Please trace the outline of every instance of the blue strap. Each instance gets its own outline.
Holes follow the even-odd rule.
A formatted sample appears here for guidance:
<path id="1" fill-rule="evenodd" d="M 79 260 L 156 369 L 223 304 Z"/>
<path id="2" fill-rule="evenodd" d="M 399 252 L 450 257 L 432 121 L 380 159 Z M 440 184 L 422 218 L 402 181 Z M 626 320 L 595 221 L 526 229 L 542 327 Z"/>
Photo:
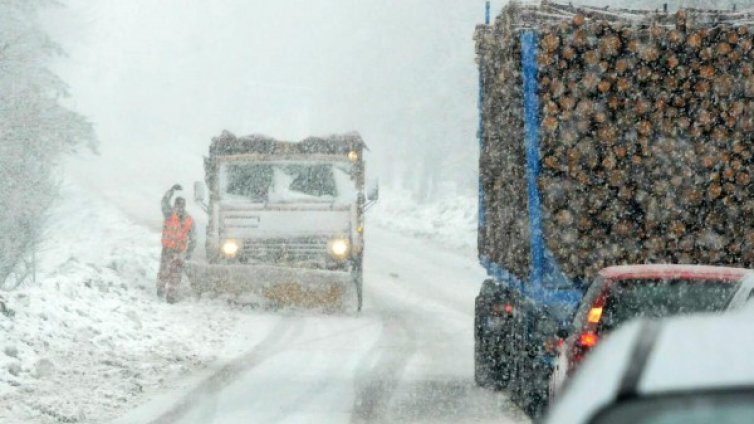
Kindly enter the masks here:
<path id="1" fill-rule="evenodd" d="M 521 58 L 523 73 L 524 105 L 524 124 L 526 155 L 526 174 L 528 189 L 528 207 L 530 226 L 531 246 L 531 267 L 529 292 L 535 295 L 542 294 L 542 275 L 544 260 L 544 245 L 542 227 L 541 204 L 537 181 L 540 170 L 539 135 L 540 122 L 539 109 L 537 52 L 538 42 L 536 32 L 530 30 L 521 32 L 520 37 L 522 53 Z"/>

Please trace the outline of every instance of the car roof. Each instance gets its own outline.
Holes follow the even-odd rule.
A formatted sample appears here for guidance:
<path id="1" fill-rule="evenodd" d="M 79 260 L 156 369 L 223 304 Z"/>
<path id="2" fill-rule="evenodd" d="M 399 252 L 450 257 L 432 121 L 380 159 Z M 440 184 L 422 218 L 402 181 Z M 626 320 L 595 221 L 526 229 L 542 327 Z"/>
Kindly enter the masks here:
<path id="1" fill-rule="evenodd" d="M 666 321 L 654 346 L 638 386 L 639 393 L 650 393 L 699 388 L 754 386 L 754 332 L 751 327 L 754 314 L 750 309 L 721 315 L 711 314 L 676 318 Z"/>
<path id="2" fill-rule="evenodd" d="M 647 264 L 643 265 L 629 265 L 613 266 L 605 268 L 599 271 L 599 275 L 604 278 L 612 280 L 638 279 L 645 278 L 677 278 L 697 280 L 704 280 L 709 279 L 727 281 L 737 281 L 741 280 L 746 276 L 752 274 L 754 271 L 749 269 L 743 268 L 700 265 L 658 264 Z"/>
<path id="3" fill-rule="evenodd" d="M 754 318 L 754 305 L 743 310 L 728 312 L 724 314 L 700 314 L 661 320 L 659 332 L 650 350 L 636 386 L 636 392 L 640 397 L 671 392 L 754 386 L 754 333 L 751 329 L 751 323 Z M 607 337 L 584 362 L 576 373 L 561 397 L 556 403 L 546 423 L 583 423 L 598 410 L 615 401 L 626 371 L 635 360 L 632 356 L 637 340 L 641 337 L 645 321 L 637 320 L 625 325 Z"/>

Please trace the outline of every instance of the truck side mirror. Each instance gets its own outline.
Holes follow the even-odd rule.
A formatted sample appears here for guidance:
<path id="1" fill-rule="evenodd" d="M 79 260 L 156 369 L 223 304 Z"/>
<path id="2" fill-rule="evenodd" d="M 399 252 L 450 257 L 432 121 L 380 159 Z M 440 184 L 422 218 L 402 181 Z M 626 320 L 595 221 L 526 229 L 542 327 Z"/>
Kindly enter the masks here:
<path id="1" fill-rule="evenodd" d="M 197 203 L 204 203 L 205 201 L 206 192 L 206 188 L 203 182 L 199 181 L 198 181 L 194 183 L 194 201 Z"/>
<path id="2" fill-rule="evenodd" d="M 206 187 L 204 183 L 200 181 L 194 182 L 194 201 L 207 213 L 209 208 L 206 202 Z"/>
<path id="3" fill-rule="evenodd" d="M 370 202 L 376 202 L 379 198 L 379 184 L 378 180 L 372 180 L 368 183 L 367 192 L 367 200 Z"/>

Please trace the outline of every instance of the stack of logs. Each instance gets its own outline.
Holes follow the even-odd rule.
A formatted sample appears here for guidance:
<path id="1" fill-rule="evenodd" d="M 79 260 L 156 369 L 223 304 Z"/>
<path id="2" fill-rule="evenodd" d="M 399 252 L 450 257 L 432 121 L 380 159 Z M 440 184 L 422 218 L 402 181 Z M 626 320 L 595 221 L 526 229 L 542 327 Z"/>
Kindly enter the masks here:
<path id="1" fill-rule="evenodd" d="M 603 266 L 628 263 L 693 263 L 754 267 L 754 26 L 727 18 L 706 19 L 702 12 L 682 10 L 671 16 L 647 13 L 642 20 L 598 17 L 578 12 L 558 20 L 547 19 L 537 26 L 539 74 L 541 172 L 539 178 L 546 245 L 568 276 L 590 278 Z M 520 50 L 516 20 L 520 15 L 515 6 L 507 8 L 493 27 L 477 31 L 477 43 L 484 82 L 484 138 L 480 165 L 486 198 L 487 225 L 480 237 L 480 252 L 519 276 L 529 275 L 529 242 L 524 150 Z"/>

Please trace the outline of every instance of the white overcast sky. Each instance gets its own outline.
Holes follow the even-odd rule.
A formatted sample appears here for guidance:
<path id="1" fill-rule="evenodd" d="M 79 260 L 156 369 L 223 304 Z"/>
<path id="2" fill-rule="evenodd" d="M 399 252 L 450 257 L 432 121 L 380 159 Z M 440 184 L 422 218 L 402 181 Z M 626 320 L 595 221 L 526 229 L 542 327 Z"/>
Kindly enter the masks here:
<path id="1" fill-rule="evenodd" d="M 202 176 L 201 156 L 206 153 L 210 138 L 225 128 L 237 134 L 260 133 L 287 139 L 354 130 L 360 131 L 374 153 L 374 163 L 413 156 L 421 161 L 427 148 L 443 147 L 443 155 L 466 154 L 473 167 L 475 146 L 477 77 L 472 36 L 475 25 L 483 20 L 484 0 L 65 0 L 65 8 L 52 8 L 42 16 L 49 33 L 68 52 L 53 67 L 71 87 L 71 106 L 94 122 L 101 144 L 102 157 L 79 165 L 81 175 L 102 192 L 119 186 L 126 198 L 152 197 L 174 181 L 188 183 Z M 495 12 L 503 5 L 501 0 L 493 2 Z"/>

